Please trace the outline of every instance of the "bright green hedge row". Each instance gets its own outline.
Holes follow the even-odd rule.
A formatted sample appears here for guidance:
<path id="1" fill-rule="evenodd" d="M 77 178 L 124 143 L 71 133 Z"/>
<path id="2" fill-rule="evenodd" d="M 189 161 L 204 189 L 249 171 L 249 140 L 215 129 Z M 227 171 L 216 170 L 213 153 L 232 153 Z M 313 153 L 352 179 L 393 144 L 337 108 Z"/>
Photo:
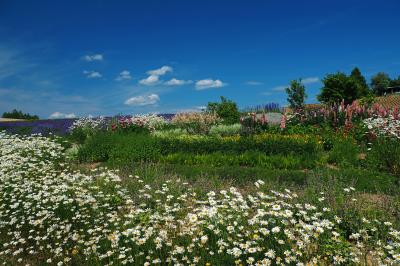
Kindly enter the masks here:
<path id="1" fill-rule="evenodd" d="M 161 162 L 172 164 L 191 165 L 206 165 L 214 167 L 225 166 L 248 166 L 253 167 L 258 166 L 270 169 L 308 169 L 316 167 L 318 163 L 318 159 L 317 156 L 308 156 L 300 155 L 302 156 L 286 155 L 266 155 L 265 153 L 249 151 L 241 154 L 228 154 L 220 152 L 205 154 L 178 153 L 165 155 L 160 158 Z"/>
<path id="2" fill-rule="evenodd" d="M 258 151 L 269 155 L 278 154 L 292 155 L 307 154 L 316 154 L 321 150 L 321 146 L 317 138 L 305 135 L 293 135 L 267 134 L 260 134 L 262 135 L 244 136 L 216 137 L 208 136 L 192 136 L 188 135 L 175 137 L 161 138 L 158 139 L 161 149 L 163 155 L 182 152 L 186 153 L 203 154 L 218 152 L 239 154 L 249 151 Z"/>
<path id="3" fill-rule="evenodd" d="M 252 159 L 259 162 L 264 161 L 265 164 L 273 164 L 266 161 L 273 159 L 259 159 L 266 158 L 266 155 L 294 155 L 291 158 L 298 156 L 316 156 L 322 148 L 316 138 L 297 135 L 291 136 L 268 134 L 245 137 L 238 136 L 226 137 L 196 136 L 160 137 L 156 137 L 148 135 L 116 133 L 99 133 L 88 138 L 78 151 L 78 158 L 80 162 L 111 161 L 120 162 L 143 161 L 157 161 L 171 154 L 181 153 L 197 155 L 215 153 L 234 154 L 240 158 L 248 158 L 239 160 L 246 160 L 249 164 Z M 248 152 L 259 152 L 251 156 L 248 154 L 241 157 L 239 155 Z M 262 153 L 264 157 L 257 155 Z"/>

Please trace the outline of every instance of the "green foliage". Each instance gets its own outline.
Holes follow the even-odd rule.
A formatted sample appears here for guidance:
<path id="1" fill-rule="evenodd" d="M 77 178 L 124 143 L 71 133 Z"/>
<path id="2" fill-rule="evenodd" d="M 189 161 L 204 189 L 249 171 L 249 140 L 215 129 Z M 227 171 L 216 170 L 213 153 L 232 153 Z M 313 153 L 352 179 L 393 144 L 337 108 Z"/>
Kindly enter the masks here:
<path id="1" fill-rule="evenodd" d="M 299 81 L 295 80 L 291 81 L 290 87 L 286 88 L 286 92 L 288 96 L 287 101 L 289 102 L 289 106 L 294 110 L 300 110 L 304 109 L 304 104 L 307 97 L 306 93 L 305 92 L 305 86 L 302 84 L 301 79 Z"/>
<path id="2" fill-rule="evenodd" d="M 190 136 L 170 138 L 160 138 L 159 140 L 163 154 L 185 152 L 199 154 L 203 154 L 216 152 L 235 153 L 243 153 L 247 151 L 259 151 L 268 154 L 315 154 L 319 152 L 321 147 L 320 146 L 317 139 L 311 136 L 290 136 L 274 134 L 260 134 L 262 135 L 246 136 L 239 136 L 220 138 L 222 137 L 198 136 Z"/>
<path id="3" fill-rule="evenodd" d="M 110 151 L 112 148 L 119 135 L 110 133 L 109 132 L 101 133 L 99 133 L 92 136 L 85 141 L 84 145 L 80 146 L 77 154 L 77 158 L 79 162 L 103 162 L 108 160 Z"/>
<path id="4" fill-rule="evenodd" d="M 86 140 L 85 144 L 80 147 L 78 151 L 77 157 L 80 162 L 103 162 L 108 161 L 112 163 L 129 163 L 135 161 L 144 161 L 157 160 L 160 155 L 160 148 L 156 139 L 148 135 L 136 134 L 112 133 L 104 133 L 100 132 L 97 134 L 90 137 Z"/>
<path id="5" fill-rule="evenodd" d="M 175 137 L 179 136 L 186 135 L 188 134 L 187 130 L 179 128 L 173 128 L 175 129 L 157 130 L 151 134 L 154 136 L 159 137 Z"/>
<path id="6" fill-rule="evenodd" d="M 355 143 L 353 139 L 349 138 L 336 138 L 334 141 L 333 146 L 330 152 L 329 151 L 328 161 L 329 163 L 333 163 L 341 167 L 346 167 L 357 166 L 358 162 L 359 148 L 357 144 Z"/>
<path id="7" fill-rule="evenodd" d="M 22 113 L 22 111 L 14 109 L 10 112 L 4 112 L 2 116 L 4 118 L 16 119 L 33 120 L 37 120 L 40 118 L 36 115 L 31 115 L 28 113 Z"/>
<path id="8" fill-rule="evenodd" d="M 379 96 L 382 95 L 383 95 L 388 92 L 388 87 L 390 83 L 390 79 L 388 75 L 387 74 L 383 72 L 380 72 L 371 78 L 371 86 L 374 93 Z"/>
<path id="9" fill-rule="evenodd" d="M 266 155 L 265 153 L 249 151 L 241 154 L 228 154 L 220 152 L 205 154 L 197 154 L 181 153 L 171 154 L 161 157 L 161 162 L 185 165 L 206 165 L 215 167 L 226 166 L 240 166 L 263 167 L 270 169 L 308 169 L 316 167 L 317 163 L 317 156 L 302 156 L 290 155 Z"/>
<path id="10" fill-rule="evenodd" d="M 376 100 L 373 94 L 371 93 L 365 96 L 360 99 L 360 105 L 371 107 L 372 105 L 373 104 L 374 104 Z"/>
<path id="11" fill-rule="evenodd" d="M 349 104 L 353 102 L 353 101 L 362 97 L 368 95 L 368 90 L 363 86 L 360 76 L 353 77 L 349 76 L 341 72 L 339 72 L 335 74 L 328 74 L 323 80 L 324 86 L 321 90 L 321 93 L 317 97 L 319 101 L 330 104 L 340 102 L 344 100 L 345 104 Z"/>
<path id="12" fill-rule="evenodd" d="M 398 177 L 398 181 L 400 182 L 400 143 L 397 139 L 385 138 L 382 137 L 377 139 L 372 145 L 371 150 L 367 154 L 367 158 L 366 156 L 368 166 L 371 168 L 391 173 Z"/>
<path id="13" fill-rule="evenodd" d="M 71 131 L 69 133 L 67 136 L 67 138 L 71 141 L 79 144 L 83 144 L 88 137 L 92 136 L 97 133 L 98 130 L 90 129 L 91 128 L 86 128 L 78 127 L 80 128 L 75 128 Z"/>
<path id="14" fill-rule="evenodd" d="M 390 80 L 389 87 L 400 87 L 400 77 L 399 75 L 397 79 L 394 79 Z"/>
<path id="15" fill-rule="evenodd" d="M 223 119 L 223 123 L 226 124 L 234 124 L 239 122 L 240 117 L 240 113 L 239 111 L 236 103 L 222 96 L 221 97 L 221 101 L 220 103 L 216 102 L 209 102 L 207 108 L 207 112 L 215 114 L 219 117 Z"/>
<path id="16" fill-rule="evenodd" d="M 368 85 L 365 78 L 361 73 L 361 72 L 358 67 L 355 67 L 352 71 L 350 75 L 350 79 L 351 78 L 357 82 L 360 88 L 362 96 L 363 95 L 368 95 L 369 89 Z"/>
<path id="17" fill-rule="evenodd" d="M 234 124 L 230 125 L 215 125 L 210 128 L 209 134 L 215 136 L 231 136 L 240 134 L 242 127 L 242 125 L 240 124 Z"/>
<path id="18" fill-rule="evenodd" d="M 126 135 L 117 140 L 110 151 L 109 158 L 109 162 L 112 164 L 129 164 L 133 162 L 144 162 L 157 161 L 161 156 L 161 152 L 160 147 L 156 139 L 145 135 Z"/>

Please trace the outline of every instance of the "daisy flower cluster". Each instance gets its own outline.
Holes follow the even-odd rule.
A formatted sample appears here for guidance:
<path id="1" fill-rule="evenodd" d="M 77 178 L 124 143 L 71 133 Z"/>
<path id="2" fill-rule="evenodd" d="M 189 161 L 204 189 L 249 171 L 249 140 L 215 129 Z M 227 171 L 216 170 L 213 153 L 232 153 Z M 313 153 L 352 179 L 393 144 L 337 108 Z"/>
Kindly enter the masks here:
<path id="1" fill-rule="evenodd" d="M 368 128 L 369 132 L 379 136 L 386 136 L 395 138 L 400 139 L 400 120 L 392 115 L 385 117 L 373 116 L 375 117 L 368 118 L 363 121 L 364 125 Z"/>
<path id="2" fill-rule="evenodd" d="M 70 132 L 74 132 L 73 131 L 78 129 L 89 130 L 100 130 L 105 128 L 107 123 L 106 119 L 102 116 L 96 118 L 90 117 L 83 117 L 76 120 L 73 123 L 69 129 Z"/>
<path id="3" fill-rule="evenodd" d="M 302 202 L 296 194 L 288 190 L 281 192 L 271 191 L 266 193 L 262 180 L 255 183 L 256 193 L 244 194 L 235 187 L 219 191 L 210 191 L 206 194 L 197 193 L 190 185 L 179 180 L 170 180 L 158 185 L 147 182 L 136 176 L 130 176 L 136 189 L 133 193 L 125 189 L 117 172 L 101 168 L 95 169 L 88 173 L 73 171 L 64 161 L 64 150 L 59 141 L 37 136 L 23 137 L 0 134 L 0 256 L 4 264 L 33 265 L 255 265 L 319 265 L 338 264 L 349 265 L 367 262 L 384 265 L 398 265 L 400 261 L 400 233 L 392 224 L 364 219 L 362 227 L 349 232 L 343 224 L 342 219 L 326 208 L 322 208 Z"/>

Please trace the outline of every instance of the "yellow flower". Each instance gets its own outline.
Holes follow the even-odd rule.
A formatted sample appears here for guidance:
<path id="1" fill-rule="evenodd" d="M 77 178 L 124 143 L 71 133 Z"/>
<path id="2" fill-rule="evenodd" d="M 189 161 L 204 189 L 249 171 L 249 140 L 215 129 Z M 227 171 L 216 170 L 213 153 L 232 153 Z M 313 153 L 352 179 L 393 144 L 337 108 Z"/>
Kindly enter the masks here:
<path id="1" fill-rule="evenodd" d="M 71 252 L 73 254 L 71 255 L 76 255 L 78 252 L 79 251 L 75 248 L 73 248 Z"/>
<path id="2" fill-rule="evenodd" d="M 207 266 L 211 266 L 211 263 L 207 262 L 206 265 Z"/>

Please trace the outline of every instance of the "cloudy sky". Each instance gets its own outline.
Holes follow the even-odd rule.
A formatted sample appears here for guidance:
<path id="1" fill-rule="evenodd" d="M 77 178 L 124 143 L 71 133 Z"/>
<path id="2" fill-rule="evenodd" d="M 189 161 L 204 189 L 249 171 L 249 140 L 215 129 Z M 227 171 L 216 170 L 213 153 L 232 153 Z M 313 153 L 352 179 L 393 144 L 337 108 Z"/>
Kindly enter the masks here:
<path id="1" fill-rule="evenodd" d="M 356 65 L 368 79 L 378 71 L 384 71 L 393 77 L 400 75 L 400 34 L 399 1 L 288 1 L 244 1 L 237 0 L 149 1 L 36 1 L 0 0 L 0 113 L 16 108 L 43 117 L 66 117 L 92 115 L 105 115 L 196 110 L 210 101 L 216 101 L 222 95 L 234 100 L 242 107 L 272 102 L 286 105 L 285 86 L 293 79 L 302 78 L 309 96 L 307 102 L 316 102 L 315 96 L 321 87 L 321 79 L 328 73 L 339 71 L 349 72 Z"/>

